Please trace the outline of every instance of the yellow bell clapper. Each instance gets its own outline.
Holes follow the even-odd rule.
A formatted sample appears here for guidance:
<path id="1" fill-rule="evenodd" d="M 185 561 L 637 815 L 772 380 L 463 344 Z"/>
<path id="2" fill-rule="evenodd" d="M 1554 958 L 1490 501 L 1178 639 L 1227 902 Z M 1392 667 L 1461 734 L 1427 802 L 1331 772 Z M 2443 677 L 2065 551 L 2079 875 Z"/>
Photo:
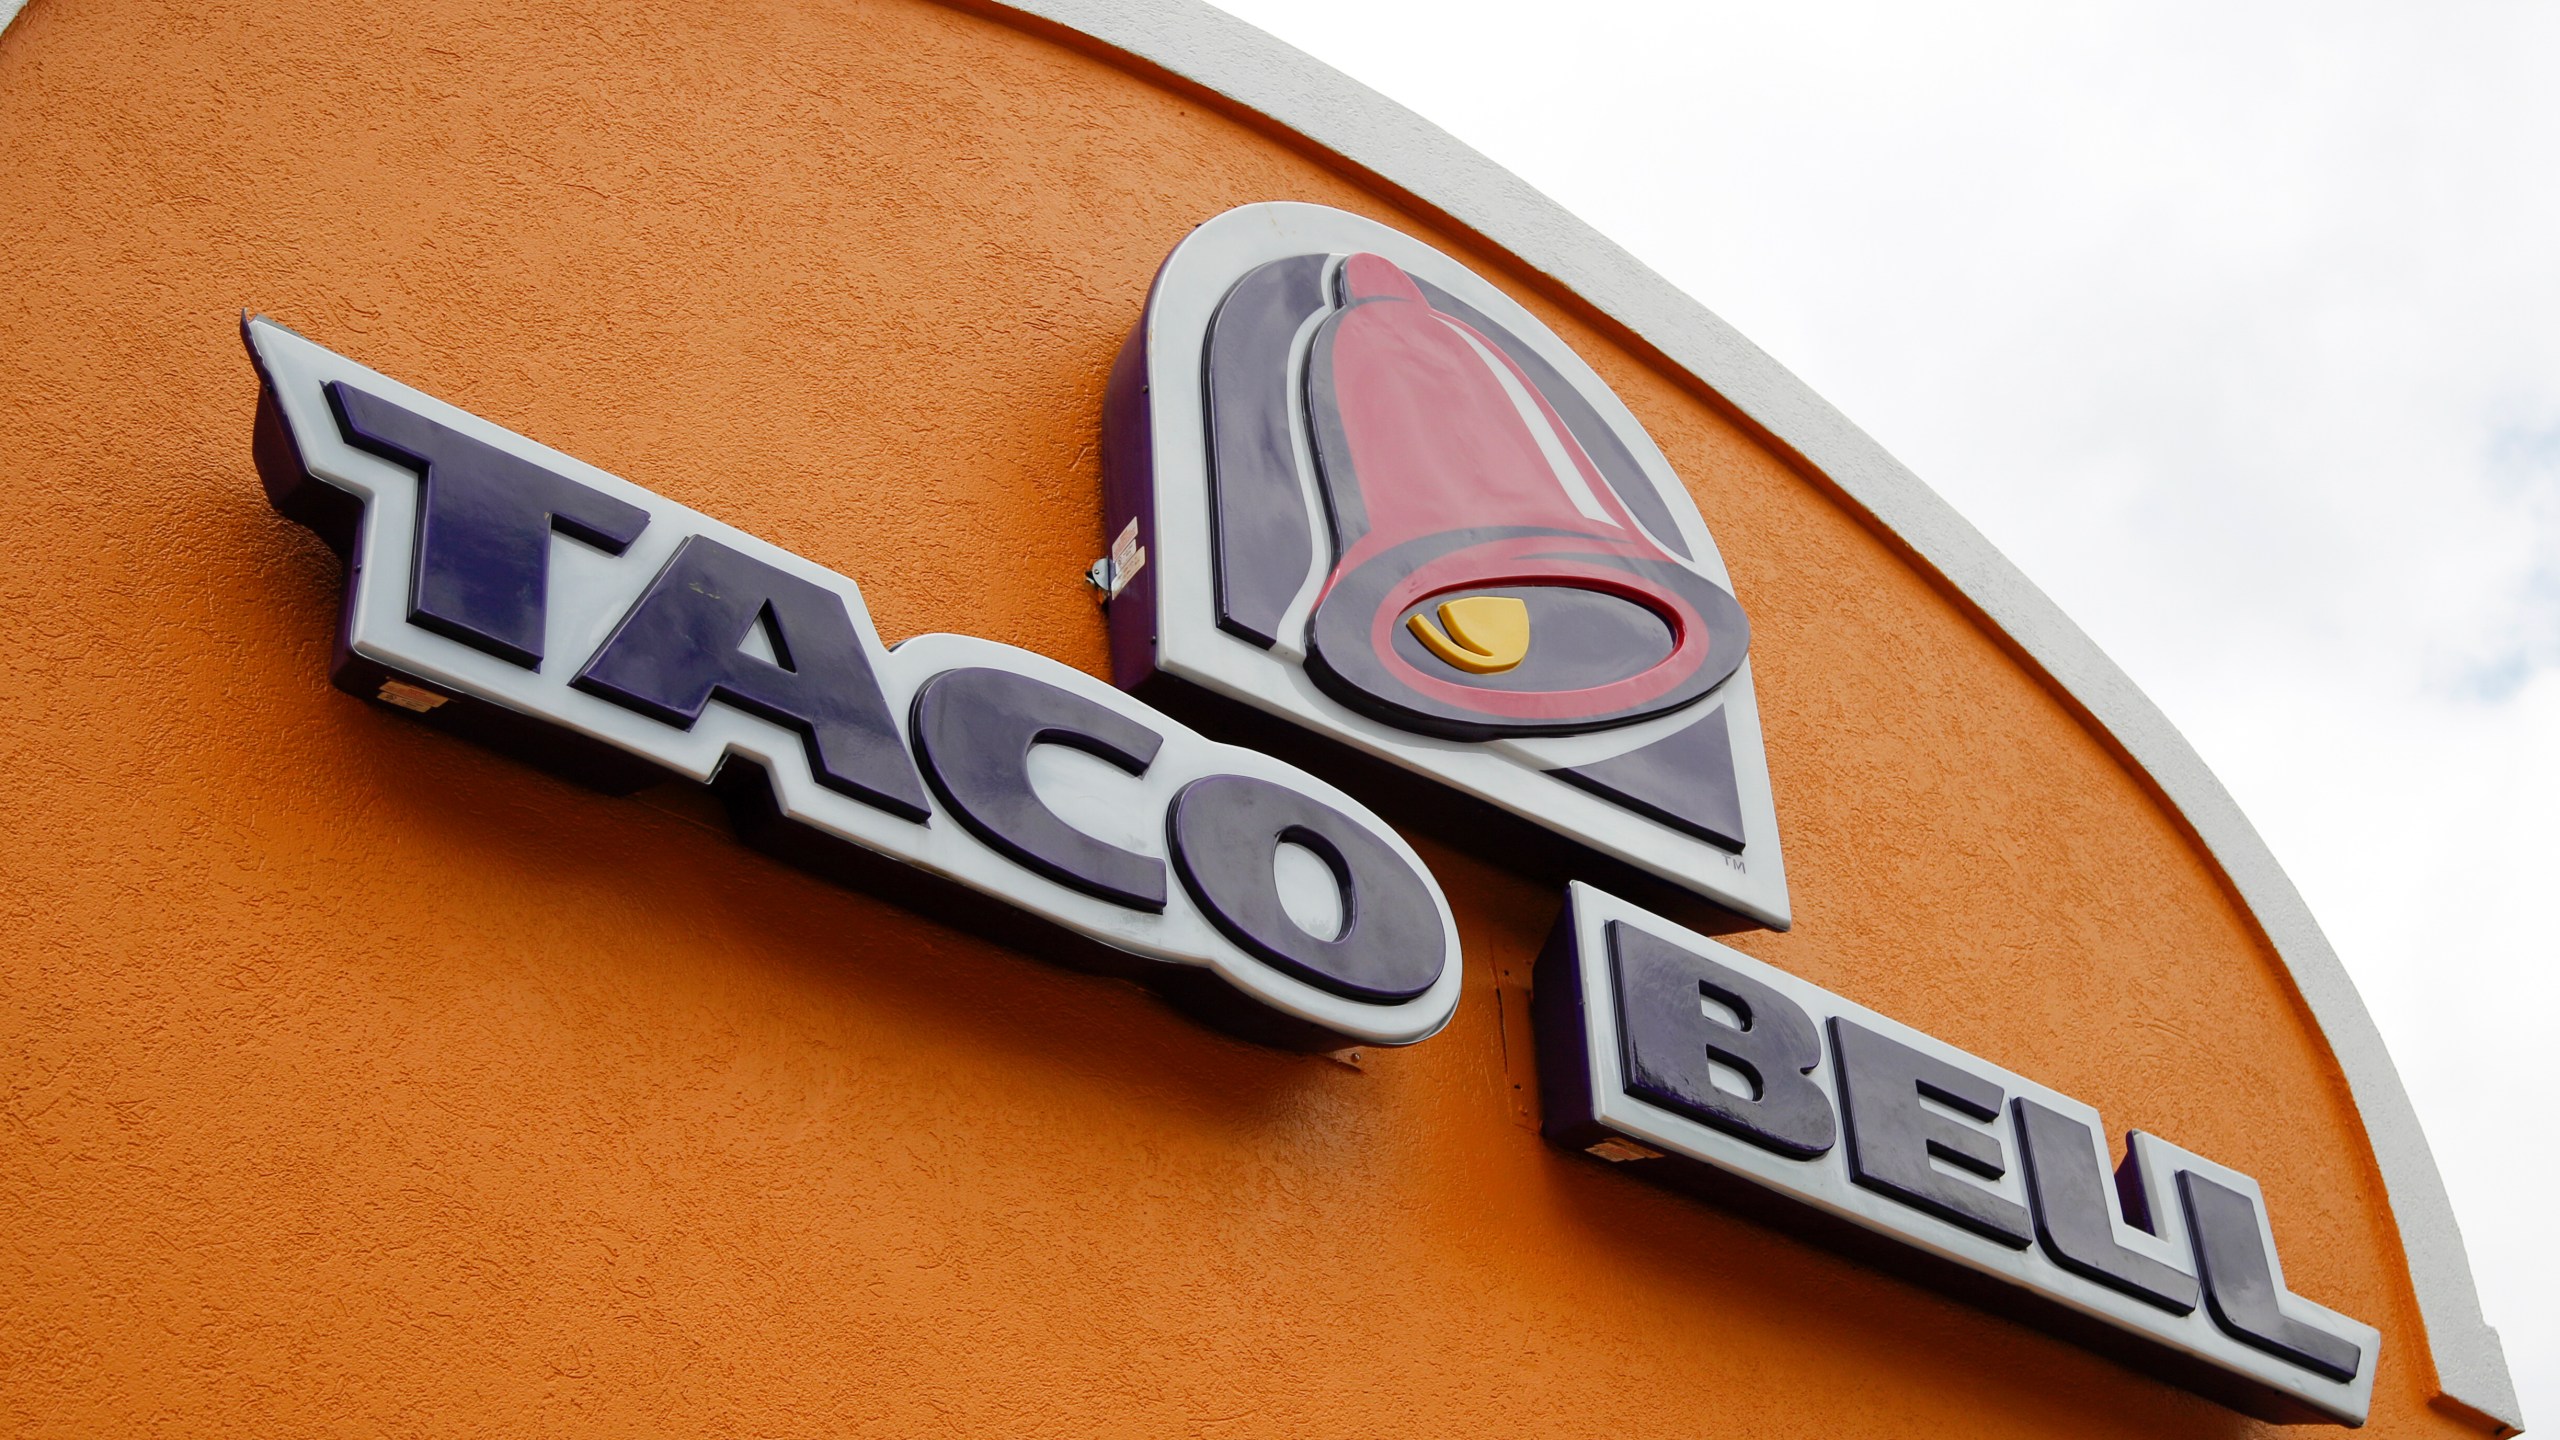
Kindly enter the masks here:
<path id="1" fill-rule="evenodd" d="M 1427 616 L 1418 613 L 1408 619 L 1409 629 L 1435 657 L 1471 674 L 1493 674 L 1513 669 L 1525 659 L 1531 640 L 1530 614 L 1524 600 L 1508 596 L 1467 596 L 1442 602 L 1437 608 L 1440 625 L 1436 627 Z"/>

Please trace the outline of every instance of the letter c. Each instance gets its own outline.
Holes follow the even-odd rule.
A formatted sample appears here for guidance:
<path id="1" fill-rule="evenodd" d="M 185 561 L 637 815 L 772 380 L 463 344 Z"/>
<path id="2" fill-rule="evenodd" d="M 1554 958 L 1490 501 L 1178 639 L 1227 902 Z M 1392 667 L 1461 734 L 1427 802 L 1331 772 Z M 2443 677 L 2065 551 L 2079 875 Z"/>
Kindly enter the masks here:
<path id="1" fill-rule="evenodd" d="M 1162 735 L 1098 702 L 1014 671 L 968 667 L 937 673 L 920 688 L 913 704 L 913 738 L 926 780 L 967 830 L 1006 857 L 1062 885 L 1122 906 L 1157 914 L 1165 908 L 1168 892 L 1164 861 L 1104 842 L 1065 823 L 1039 798 L 1028 776 L 1029 753 L 1037 744 L 1058 744 L 1094 756 L 1131 775 L 1144 775 L 1164 742 Z"/>

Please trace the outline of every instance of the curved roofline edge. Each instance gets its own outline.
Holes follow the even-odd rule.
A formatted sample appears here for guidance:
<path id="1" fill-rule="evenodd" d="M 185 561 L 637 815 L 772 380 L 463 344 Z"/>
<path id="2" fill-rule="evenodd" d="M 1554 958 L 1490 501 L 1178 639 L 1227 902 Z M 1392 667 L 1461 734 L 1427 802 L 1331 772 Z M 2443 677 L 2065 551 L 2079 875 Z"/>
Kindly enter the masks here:
<path id="1" fill-rule="evenodd" d="M 2167 717 L 2064 612 L 1945 500 L 1797 377 L 1705 307 L 1534 187 L 1412 111 L 1269 34 L 1200 0 L 939 0 L 949 7 L 1079 37 L 1223 99 L 1371 175 L 1508 253 L 1680 368 L 1799 458 L 1971 606 L 2110 741 L 2196 835 L 2273 947 L 2343 1072 L 2381 1172 L 2408 1262 L 2438 1385 L 2437 1407 L 2498 1434 L 2522 1430 L 2521 1412 L 2497 1332 L 2486 1322 L 2451 1201 L 2411 1101 L 2371 1015 L 2307 904 L 2229 792 Z"/>

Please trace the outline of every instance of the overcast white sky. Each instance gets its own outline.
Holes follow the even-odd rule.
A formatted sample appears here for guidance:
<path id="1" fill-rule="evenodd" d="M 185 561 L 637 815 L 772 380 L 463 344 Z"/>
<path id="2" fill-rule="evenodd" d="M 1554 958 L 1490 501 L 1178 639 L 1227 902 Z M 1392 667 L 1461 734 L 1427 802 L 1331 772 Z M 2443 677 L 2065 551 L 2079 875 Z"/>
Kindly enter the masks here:
<path id="1" fill-rule="evenodd" d="M 2491 1321 L 2500 1327 L 2528 1417 L 2560 1425 L 2560 1183 L 2550 1049 L 2560 995 L 2560 464 L 2560 5 L 2298 4 L 1511 3 L 1500 0 L 1216 0 L 1436 122 L 1542 188 L 1738 327 L 1879 439 L 1992 538 L 2150 692 L 2231 788 L 2310 900 L 2388 1038 L 2452 1190 Z"/>

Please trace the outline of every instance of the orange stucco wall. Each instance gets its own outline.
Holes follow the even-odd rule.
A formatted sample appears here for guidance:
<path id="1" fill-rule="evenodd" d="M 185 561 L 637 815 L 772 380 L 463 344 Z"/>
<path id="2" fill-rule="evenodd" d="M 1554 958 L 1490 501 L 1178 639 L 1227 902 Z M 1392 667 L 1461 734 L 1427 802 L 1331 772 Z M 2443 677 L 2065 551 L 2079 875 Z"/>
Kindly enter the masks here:
<path id="1" fill-rule="evenodd" d="M 990 18 L 909 0 L 292 5 L 37 0 L 0 43 L 0 821 L 0 1427 L 19 1434 L 1187 1434 L 2243 1435 L 2254 1423 L 2074 1349 L 1539 1142 L 1520 988 L 1559 897 L 1462 854 L 1425 846 L 1461 917 L 1470 989 L 1448 1033 L 1353 1065 L 1262 1051 L 1201 1030 L 1130 987 L 1062 971 L 790 872 L 743 848 L 682 788 L 599 798 L 331 691 L 324 676 L 340 576 L 316 539 L 268 511 L 251 468 L 239 307 L 858 578 L 886 636 L 957 629 L 1105 670 L 1105 633 L 1080 569 L 1101 547 L 1096 446 L 1102 379 L 1159 259 L 1193 222 L 1253 199 L 1306 198 L 1380 216 L 1466 258 L 1538 310 L 1619 389 L 1696 492 L 1748 605 L 1799 925 L 1740 947 L 2260 1177 L 2295 1288 L 2383 1329 L 2374 1432 L 2446 1435 L 2392 1220 L 2343 1085 L 2262 939 L 2176 822 L 2053 695 L 1828 493 L 1505 260 L 1207 102 Z"/>

